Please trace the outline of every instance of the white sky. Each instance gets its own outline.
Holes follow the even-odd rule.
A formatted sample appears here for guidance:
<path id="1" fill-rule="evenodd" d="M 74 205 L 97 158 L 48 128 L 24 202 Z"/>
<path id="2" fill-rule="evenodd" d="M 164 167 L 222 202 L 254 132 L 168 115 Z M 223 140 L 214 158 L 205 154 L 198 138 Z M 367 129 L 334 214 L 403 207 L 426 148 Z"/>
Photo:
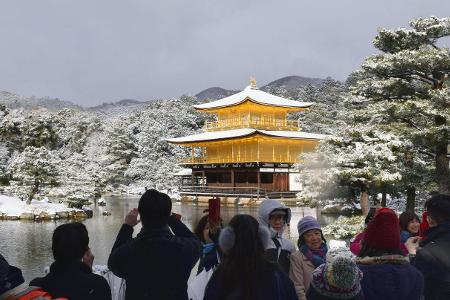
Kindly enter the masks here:
<path id="1" fill-rule="evenodd" d="M 450 0 L 323 0 L 319 1 L 291 0 L 159 0 L 0 0 L 0 89 L 17 93 L 25 96 L 56 97 L 87 106 L 129 98 L 140 100 L 175 97 L 184 93 L 195 94 L 208 87 L 218 86 L 230 89 L 242 89 L 247 85 L 249 76 L 255 76 L 260 86 L 284 76 L 295 75 L 324 78 L 328 76 L 343 80 L 349 73 L 357 68 L 365 57 L 376 52 L 371 43 L 379 27 L 407 27 L 409 19 L 434 15 L 441 17 L 450 16 Z"/>

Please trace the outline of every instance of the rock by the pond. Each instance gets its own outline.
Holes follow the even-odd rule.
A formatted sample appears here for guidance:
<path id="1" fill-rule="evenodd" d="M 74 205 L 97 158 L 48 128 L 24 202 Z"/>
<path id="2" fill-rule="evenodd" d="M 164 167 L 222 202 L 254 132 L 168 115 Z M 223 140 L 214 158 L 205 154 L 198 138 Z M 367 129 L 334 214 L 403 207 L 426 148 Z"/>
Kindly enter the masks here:
<path id="1" fill-rule="evenodd" d="M 24 212 L 26 213 L 22 213 L 19 217 L 19 219 L 24 220 L 34 220 L 35 217 L 33 213 L 29 212 Z"/>
<path id="2" fill-rule="evenodd" d="M 106 206 L 106 200 L 102 198 L 100 198 L 97 202 L 98 205 L 101 206 Z"/>
<path id="3" fill-rule="evenodd" d="M 93 212 L 91 208 L 89 207 L 83 207 L 82 209 L 86 214 L 88 218 L 92 218 L 93 216 Z"/>
<path id="4" fill-rule="evenodd" d="M 61 212 L 56 212 L 56 214 L 59 218 L 64 219 L 68 218 L 69 212 L 65 211 L 59 211 Z"/>
<path id="5" fill-rule="evenodd" d="M 112 214 L 110 212 L 105 210 L 106 211 L 103 211 L 102 215 L 105 216 L 109 216 Z"/>
<path id="6" fill-rule="evenodd" d="M 340 214 L 342 209 L 342 205 L 340 204 L 329 204 L 325 206 L 324 206 L 322 210 L 321 211 L 322 214 Z"/>
<path id="7" fill-rule="evenodd" d="M 86 219 L 88 217 L 86 213 L 84 211 L 80 210 L 78 211 L 72 211 L 72 214 L 69 213 L 69 218 L 78 219 Z"/>

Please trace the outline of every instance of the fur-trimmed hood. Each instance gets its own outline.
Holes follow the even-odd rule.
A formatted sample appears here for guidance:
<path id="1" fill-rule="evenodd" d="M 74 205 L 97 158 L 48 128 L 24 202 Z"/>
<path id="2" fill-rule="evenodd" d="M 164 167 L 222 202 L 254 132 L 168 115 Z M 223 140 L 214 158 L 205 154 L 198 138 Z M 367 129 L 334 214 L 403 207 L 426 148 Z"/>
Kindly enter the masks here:
<path id="1" fill-rule="evenodd" d="M 279 201 L 274 199 L 265 199 L 261 204 L 258 210 L 258 220 L 261 224 L 265 226 L 269 226 L 269 214 L 275 210 L 282 210 L 286 211 L 286 215 L 285 222 L 287 224 L 289 224 L 291 219 L 291 209 Z"/>

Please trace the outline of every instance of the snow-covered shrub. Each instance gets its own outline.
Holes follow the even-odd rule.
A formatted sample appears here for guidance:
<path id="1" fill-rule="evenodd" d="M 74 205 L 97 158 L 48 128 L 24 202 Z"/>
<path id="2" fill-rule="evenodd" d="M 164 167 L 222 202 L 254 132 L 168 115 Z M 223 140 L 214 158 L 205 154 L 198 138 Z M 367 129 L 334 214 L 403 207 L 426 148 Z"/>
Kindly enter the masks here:
<path id="1" fill-rule="evenodd" d="M 365 216 L 358 216 L 348 217 L 340 216 L 335 222 L 324 227 L 323 230 L 324 235 L 332 237 L 336 239 L 345 239 L 353 237 L 364 229 L 364 222 Z"/>

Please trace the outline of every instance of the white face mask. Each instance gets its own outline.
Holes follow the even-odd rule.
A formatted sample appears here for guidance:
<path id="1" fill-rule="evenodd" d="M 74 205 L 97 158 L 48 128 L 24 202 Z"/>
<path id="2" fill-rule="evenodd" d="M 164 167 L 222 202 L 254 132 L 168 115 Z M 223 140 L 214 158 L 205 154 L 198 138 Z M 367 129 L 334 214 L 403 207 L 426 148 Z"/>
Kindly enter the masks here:
<path id="1" fill-rule="evenodd" d="M 280 237 L 281 237 L 282 234 L 270 226 L 269 227 L 271 238 Z"/>

